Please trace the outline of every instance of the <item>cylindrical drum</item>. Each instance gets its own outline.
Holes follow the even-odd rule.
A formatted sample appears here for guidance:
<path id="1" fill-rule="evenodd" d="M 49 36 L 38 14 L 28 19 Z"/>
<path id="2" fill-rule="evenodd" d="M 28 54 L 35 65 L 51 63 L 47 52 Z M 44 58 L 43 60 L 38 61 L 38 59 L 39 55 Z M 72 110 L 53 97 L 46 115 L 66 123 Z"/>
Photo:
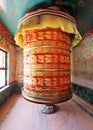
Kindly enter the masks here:
<path id="1" fill-rule="evenodd" d="M 70 34 L 63 32 L 62 31 L 60 28 L 44 28 L 42 29 L 26 30 L 24 36 L 24 86 L 23 91 L 22 93 L 24 97 L 30 101 L 38 103 L 51 104 L 59 103 L 67 100 L 71 98 L 72 97 L 72 93 L 70 87 L 70 47 L 71 45 Z"/>

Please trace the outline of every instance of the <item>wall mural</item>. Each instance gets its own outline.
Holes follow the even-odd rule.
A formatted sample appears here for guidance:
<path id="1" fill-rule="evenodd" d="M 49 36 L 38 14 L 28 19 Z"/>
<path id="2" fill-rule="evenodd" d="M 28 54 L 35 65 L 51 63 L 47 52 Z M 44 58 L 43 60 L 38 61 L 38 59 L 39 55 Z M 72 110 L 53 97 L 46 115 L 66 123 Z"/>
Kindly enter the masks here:
<path id="1" fill-rule="evenodd" d="M 76 15 L 77 25 L 80 33 L 83 35 L 89 30 L 92 28 L 93 28 L 93 0 L 77 0 L 77 10 Z"/>
<path id="2" fill-rule="evenodd" d="M 9 71 L 10 69 L 9 74 L 9 80 L 8 82 L 10 83 L 15 81 L 19 81 L 17 82 L 22 83 L 23 71 L 23 49 L 20 48 L 14 44 L 14 41 L 12 37 L 6 28 L 3 23 L 0 22 L 0 48 L 2 48 L 8 52 L 9 54 L 9 62 L 10 60 L 9 65 Z M 21 65 L 20 63 L 21 61 Z"/>
<path id="3" fill-rule="evenodd" d="M 0 33 L 4 38 L 5 36 L 5 39 L 11 43 L 15 42 L 14 41 L 8 30 L 6 28 L 4 24 L 0 21 Z"/>
<path id="4" fill-rule="evenodd" d="M 75 47 L 72 51 L 72 82 L 79 84 L 83 86 L 89 87 L 89 88 L 93 89 L 93 29 L 91 29 L 91 30 L 87 32 L 84 36 L 82 40 L 79 45 Z"/>
<path id="5" fill-rule="evenodd" d="M 14 44 L 12 44 L 7 40 L 5 39 L 7 38 L 3 37 L 0 33 L 1 37 L 0 38 L 0 48 L 2 48 L 8 52 L 9 54 L 9 59 L 11 62 L 10 61 L 8 67 L 9 65 L 9 77 L 8 81 L 9 79 L 8 83 L 11 83 L 15 81 L 16 74 L 14 70 L 16 70 L 16 59 L 15 55 L 16 51 L 15 53 L 15 47 L 12 45 Z"/>
<path id="6" fill-rule="evenodd" d="M 18 81 L 18 83 L 23 83 L 23 49 L 19 47 L 16 46 L 16 55 L 15 53 L 16 57 L 16 81 Z"/>
<path id="7" fill-rule="evenodd" d="M 0 0 L 0 18 L 1 20 L 6 26 L 12 35 L 14 35 L 15 32 L 17 27 L 17 23 L 19 19 L 23 16 L 27 9 L 28 8 L 30 8 L 38 4 L 39 3 L 41 3 L 45 1 L 45 0 L 37 0 L 35 1 L 31 0 L 29 3 L 29 0 L 24 0 L 24 3 L 23 0 L 11 0 L 13 1 L 9 0 Z M 52 2 L 48 2 L 51 0 L 46 0 L 46 4 L 47 3 L 51 3 Z"/>

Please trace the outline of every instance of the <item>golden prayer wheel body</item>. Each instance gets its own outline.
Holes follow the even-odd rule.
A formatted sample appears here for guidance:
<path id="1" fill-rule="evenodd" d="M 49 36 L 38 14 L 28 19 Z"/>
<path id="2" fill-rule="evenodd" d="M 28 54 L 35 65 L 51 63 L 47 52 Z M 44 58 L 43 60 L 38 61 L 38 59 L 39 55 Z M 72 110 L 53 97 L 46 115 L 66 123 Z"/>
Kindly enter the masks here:
<path id="1" fill-rule="evenodd" d="M 66 101 L 72 97 L 72 92 L 70 86 L 70 48 L 76 45 L 81 39 L 81 37 L 76 27 L 76 22 L 74 18 L 66 12 L 63 12 L 60 8 L 56 6 L 52 6 L 52 8 L 45 7 L 35 8 L 31 12 L 27 12 L 18 22 L 18 29 L 15 35 L 15 38 L 16 44 L 24 49 L 24 87 L 22 93 L 23 97 L 30 101 L 49 105 Z"/>
<path id="2" fill-rule="evenodd" d="M 72 96 L 72 94 L 70 86 L 70 49 L 71 43 L 70 36 L 68 33 L 60 31 L 62 30 L 60 29 L 47 28 L 43 29 L 27 30 L 26 31 L 24 37 L 24 88 L 22 93 L 25 98 L 29 100 L 37 103 L 52 104 L 53 104 L 65 101 L 71 98 Z"/>

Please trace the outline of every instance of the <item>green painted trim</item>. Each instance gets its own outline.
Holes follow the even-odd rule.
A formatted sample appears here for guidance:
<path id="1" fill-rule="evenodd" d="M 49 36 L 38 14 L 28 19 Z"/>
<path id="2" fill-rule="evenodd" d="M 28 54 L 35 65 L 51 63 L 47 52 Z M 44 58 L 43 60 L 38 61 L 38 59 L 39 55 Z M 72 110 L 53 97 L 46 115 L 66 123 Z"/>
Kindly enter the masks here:
<path id="1" fill-rule="evenodd" d="M 73 92 L 74 93 L 80 97 L 87 102 L 91 104 L 93 104 L 93 90 L 83 86 L 73 83 L 71 83 L 71 87 Z"/>

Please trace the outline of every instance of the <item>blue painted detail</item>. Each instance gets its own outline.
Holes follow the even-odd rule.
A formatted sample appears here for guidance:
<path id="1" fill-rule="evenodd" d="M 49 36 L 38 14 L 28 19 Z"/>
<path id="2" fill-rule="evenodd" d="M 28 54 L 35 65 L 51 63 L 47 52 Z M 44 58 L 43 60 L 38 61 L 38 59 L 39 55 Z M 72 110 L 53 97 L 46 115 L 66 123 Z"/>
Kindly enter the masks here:
<path id="1" fill-rule="evenodd" d="M 20 18 L 23 17 L 24 13 L 26 12 L 27 8 L 30 8 L 38 4 L 45 3 L 51 4 L 51 0 L 34 0 L 36 1 L 32 0 L 19 0 L 21 1 L 17 0 L 11 0 L 13 1 L 9 0 L 0 0 L 0 17 L 1 21 L 5 24 L 7 28 L 10 32 L 13 36 L 14 35 L 17 28 L 17 23 Z"/>

